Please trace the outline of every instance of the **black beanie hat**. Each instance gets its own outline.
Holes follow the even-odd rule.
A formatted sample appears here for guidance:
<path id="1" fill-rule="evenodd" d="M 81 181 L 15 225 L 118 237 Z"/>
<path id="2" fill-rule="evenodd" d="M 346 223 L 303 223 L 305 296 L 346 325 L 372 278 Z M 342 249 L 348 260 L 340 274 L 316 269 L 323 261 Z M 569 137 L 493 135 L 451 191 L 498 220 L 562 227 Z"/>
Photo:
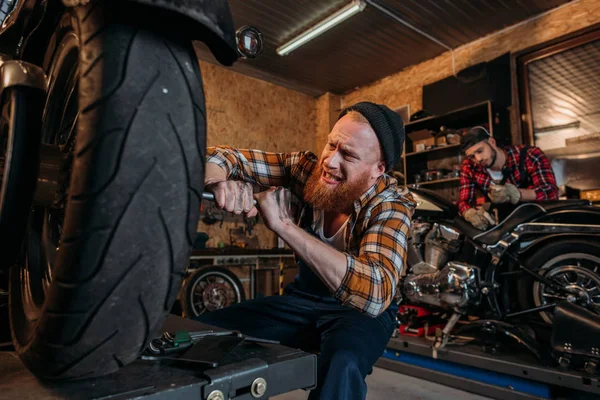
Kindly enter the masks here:
<path id="1" fill-rule="evenodd" d="M 477 126 L 470 129 L 461 137 L 460 146 L 462 152 L 466 152 L 467 149 L 482 141 L 489 139 L 491 136 L 488 131 L 483 126 Z"/>
<path id="2" fill-rule="evenodd" d="M 386 171 L 391 170 L 397 163 L 401 157 L 403 146 L 405 139 L 405 131 L 403 121 L 399 114 L 391 110 L 387 106 L 370 102 L 359 102 L 342 110 L 338 118 L 338 120 L 351 111 L 356 111 L 366 118 L 378 137 L 381 147 L 386 165 Z"/>

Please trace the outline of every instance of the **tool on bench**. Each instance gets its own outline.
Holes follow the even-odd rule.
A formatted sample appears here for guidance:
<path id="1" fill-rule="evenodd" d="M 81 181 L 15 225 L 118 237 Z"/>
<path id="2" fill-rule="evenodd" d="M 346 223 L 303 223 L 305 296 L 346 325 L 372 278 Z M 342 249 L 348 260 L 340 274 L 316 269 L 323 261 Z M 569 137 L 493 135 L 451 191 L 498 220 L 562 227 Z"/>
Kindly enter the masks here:
<path id="1" fill-rule="evenodd" d="M 211 367 L 216 367 L 223 358 L 242 343 L 280 344 L 278 341 L 258 338 L 244 335 L 239 332 L 227 330 L 223 331 L 206 330 L 191 332 L 185 331 L 169 332 L 165 332 L 158 338 L 152 340 L 149 344 L 140 358 L 144 360 L 170 360 L 182 362 L 206 364 Z"/>

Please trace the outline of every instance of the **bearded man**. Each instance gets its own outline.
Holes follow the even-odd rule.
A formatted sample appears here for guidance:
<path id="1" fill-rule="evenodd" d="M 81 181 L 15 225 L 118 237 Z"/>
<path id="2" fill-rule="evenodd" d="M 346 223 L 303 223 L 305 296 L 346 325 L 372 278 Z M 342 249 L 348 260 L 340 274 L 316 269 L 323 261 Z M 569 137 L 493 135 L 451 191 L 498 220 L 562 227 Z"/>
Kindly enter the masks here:
<path id="1" fill-rule="evenodd" d="M 401 117 L 386 106 L 367 102 L 362 102 L 342 110 L 319 159 L 311 152 L 276 153 L 220 147 L 209 148 L 206 167 L 206 188 L 214 193 L 217 206 L 230 212 L 255 216 L 259 210 L 266 226 L 286 242 L 296 255 L 299 271 L 295 280 L 285 288 L 284 295 L 250 300 L 198 317 L 201 322 L 228 329 L 238 330 L 247 335 L 278 341 L 287 346 L 320 352 L 318 360 L 318 386 L 312 390 L 309 398 L 342 399 L 365 399 L 367 389 L 365 379 L 376 360 L 381 356 L 396 325 L 397 306 L 394 299 L 405 263 L 407 236 L 415 204 L 409 193 L 398 186 L 397 181 L 385 173 L 395 166 L 401 156 L 405 133 Z M 269 188 L 253 194 L 253 187 Z M 253 199 L 257 200 L 258 210 L 253 204 Z"/>

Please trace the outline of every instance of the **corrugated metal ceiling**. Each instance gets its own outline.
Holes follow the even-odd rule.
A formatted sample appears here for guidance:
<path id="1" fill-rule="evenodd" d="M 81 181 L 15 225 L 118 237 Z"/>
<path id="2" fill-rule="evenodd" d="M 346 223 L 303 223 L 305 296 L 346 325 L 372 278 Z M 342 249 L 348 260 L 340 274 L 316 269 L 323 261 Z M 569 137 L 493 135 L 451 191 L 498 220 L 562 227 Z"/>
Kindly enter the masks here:
<path id="1" fill-rule="evenodd" d="M 261 30 L 266 44 L 264 53 L 257 59 L 238 62 L 231 68 L 236 71 L 294 89 L 315 96 L 328 92 L 343 94 L 443 53 L 446 49 L 411 29 L 397 22 L 372 6 L 367 6 L 363 11 L 288 55 L 284 57 L 276 55 L 275 49 L 295 35 L 347 4 L 349 0 L 229 0 L 236 26 L 251 25 Z M 434 37 L 450 47 L 454 48 L 568 2 L 568 0 L 372 0 L 412 25 Z M 198 45 L 200 59 L 215 62 L 213 58 L 203 45 Z"/>

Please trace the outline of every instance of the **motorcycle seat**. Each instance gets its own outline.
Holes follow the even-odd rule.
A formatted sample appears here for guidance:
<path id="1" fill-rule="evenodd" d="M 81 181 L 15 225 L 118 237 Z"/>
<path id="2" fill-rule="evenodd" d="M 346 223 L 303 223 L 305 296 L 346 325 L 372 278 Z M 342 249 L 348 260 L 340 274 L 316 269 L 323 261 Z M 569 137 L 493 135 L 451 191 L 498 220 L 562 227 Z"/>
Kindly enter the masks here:
<path id="1" fill-rule="evenodd" d="M 492 245 L 498 242 L 506 233 L 511 231 L 520 224 L 531 220 L 550 211 L 556 211 L 573 207 L 579 207 L 592 204 L 587 200 L 580 200 L 574 199 L 572 200 L 562 200 L 544 201 L 521 204 L 517 207 L 502 221 L 497 225 L 486 231 L 482 231 L 476 228 L 459 216 L 455 217 L 454 222 L 455 226 L 478 243 L 488 245 Z"/>
<path id="2" fill-rule="evenodd" d="M 454 224 L 468 236 L 478 243 L 482 244 L 491 245 L 496 244 L 506 233 L 511 231 L 520 224 L 531 220 L 547 212 L 547 209 L 536 203 L 524 203 L 515 208 L 506 218 L 497 225 L 486 231 L 482 231 L 475 228 L 461 217 L 455 217 Z"/>

